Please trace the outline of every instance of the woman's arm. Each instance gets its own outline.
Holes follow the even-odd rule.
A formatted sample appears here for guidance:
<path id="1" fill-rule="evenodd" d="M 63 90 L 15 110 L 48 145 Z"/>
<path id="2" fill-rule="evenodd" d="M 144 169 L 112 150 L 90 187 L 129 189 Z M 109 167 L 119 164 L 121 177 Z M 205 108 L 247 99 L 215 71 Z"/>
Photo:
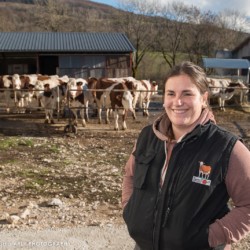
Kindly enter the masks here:
<path id="1" fill-rule="evenodd" d="M 133 154 L 131 154 L 125 166 L 125 172 L 123 177 L 122 192 L 122 207 L 124 208 L 133 192 L 133 179 L 135 163 L 135 158 Z"/>
<path id="2" fill-rule="evenodd" d="M 242 239 L 246 234 L 250 232 L 250 152 L 245 145 L 241 141 L 237 141 L 232 151 L 230 158 L 228 170 L 225 182 L 226 184 L 228 193 L 232 200 L 235 207 L 226 215 L 209 226 L 209 243 L 212 248 L 221 244 L 231 244 L 236 242 Z"/>

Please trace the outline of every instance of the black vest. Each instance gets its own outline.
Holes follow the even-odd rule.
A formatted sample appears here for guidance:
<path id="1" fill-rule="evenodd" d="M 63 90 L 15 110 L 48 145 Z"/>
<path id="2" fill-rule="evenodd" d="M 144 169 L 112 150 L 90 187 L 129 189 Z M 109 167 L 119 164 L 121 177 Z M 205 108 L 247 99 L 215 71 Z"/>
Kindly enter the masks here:
<path id="1" fill-rule="evenodd" d="M 229 198 L 225 184 L 225 178 L 232 149 L 238 138 L 230 133 L 214 124 L 209 122 L 208 124 L 198 126 L 189 134 L 185 136 L 181 142 L 176 144 L 172 152 L 167 171 L 163 187 L 159 189 L 160 175 L 165 159 L 164 142 L 158 139 L 155 135 L 151 126 L 145 127 L 140 134 L 136 144 L 135 159 L 134 188 L 133 193 L 123 212 L 123 216 L 131 236 L 142 250 L 205 250 L 210 249 L 208 243 L 208 229 L 209 225 L 229 212 L 227 204 Z"/>

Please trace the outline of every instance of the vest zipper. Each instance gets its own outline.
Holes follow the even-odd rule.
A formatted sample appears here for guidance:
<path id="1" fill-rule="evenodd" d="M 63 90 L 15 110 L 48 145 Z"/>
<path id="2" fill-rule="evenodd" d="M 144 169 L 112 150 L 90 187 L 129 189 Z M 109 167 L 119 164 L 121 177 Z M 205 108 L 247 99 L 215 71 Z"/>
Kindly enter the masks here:
<path id="1" fill-rule="evenodd" d="M 169 214 L 171 210 L 170 206 L 169 208 L 168 206 L 167 209 L 165 213 L 165 215 L 163 221 L 162 227 L 165 227 L 166 224 L 168 219 Z"/>
<path id="2" fill-rule="evenodd" d="M 152 237 L 153 245 L 154 247 L 155 237 L 156 226 L 155 226 L 157 222 L 158 208 L 158 204 L 161 196 L 162 190 L 161 186 L 159 184 L 159 188 L 157 198 L 154 209 L 155 212 L 154 213 L 153 229 L 153 233 Z"/>

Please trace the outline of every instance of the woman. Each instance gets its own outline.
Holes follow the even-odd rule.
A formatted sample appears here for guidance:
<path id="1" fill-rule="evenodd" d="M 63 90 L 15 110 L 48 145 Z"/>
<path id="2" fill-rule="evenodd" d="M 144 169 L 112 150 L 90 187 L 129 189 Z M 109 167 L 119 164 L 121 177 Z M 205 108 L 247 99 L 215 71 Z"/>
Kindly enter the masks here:
<path id="1" fill-rule="evenodd" d="M 123 215 L 130 234 L 137 244 L 136 249 L 185 250 L 230 249 L 230 244 L 239 240 L 250 231 L 250 152 L 238 137 L 218 126 L 217 126 L 212 112 L 208 106 L 208 87 L 205 73 L 201 68 L 190 62 L 184 62 L 173 68 L 166 78 L 164 100 L 165 113 L 158 118 L 153 124 L 146 127 L 142 130 L 138 138 L 134 149 L 125 167 L 122 195 Z M 230 212 L 227 204 L 231 196 L 235 206 Z"/>

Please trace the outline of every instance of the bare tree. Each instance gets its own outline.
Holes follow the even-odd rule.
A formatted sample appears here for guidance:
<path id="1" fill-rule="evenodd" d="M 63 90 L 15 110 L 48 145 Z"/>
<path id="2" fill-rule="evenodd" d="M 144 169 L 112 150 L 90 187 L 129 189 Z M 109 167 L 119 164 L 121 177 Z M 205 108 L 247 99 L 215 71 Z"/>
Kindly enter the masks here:
<path id="1" fill-rule="evenodd" d="M 60 0 L 34 0 L 35 6 L 36 20 L 36 24 L 41 30 L 57 32 L 58 31 L 62 31 L 66 28 L 64 28 L 67 23 L 68 19 L 68 6 L 64 4 L 61 4 Z"/>
<path id="2" fill-rule="evenodd" d="M 216 45 L 217 38 L 219 35 L 219 31 L 215 24 L 216 16 L 211 11 L 203 12 L 198 8 L 192 5 L 188 10 L 187 21 L 188 21 L 186 30 L 189 30 L 185 34 L 185 41 L 183 44 L 185 52 L 189 55 L 189 60 L 194 62 L 201 65 L 203 55 L 209 57 L 213 56 Z"/>
<path id="3" fill-rule="evenodd" d="M 14 31 L 15 29 L 15 25 L 14 20 L 10 20 L 10 12 L 9 14 L 7 10 L 7 14 L 5 11 L 5 14 L 1 14 L 0 17 L 0 31 L 3 32 L 3 31 L 5 32 Z"/>
<path id="4" fill-rule="evenodd" d="M 238 42 L 238 41 L 243 39 L 244 33 L 244 32 L 248 31 L 249 33 L 250 29 L 250 20 L 245 17 L 247 16 L 238 11 L 234 10 L 226 9 L 218 14 L 216 22 L 216 24 L 220 30 L 220 34 L 221 34 L 218 38 L 218 47 L 221 48 L 233 49 Z"/>
<path id="5" fill-rule="evenodd" d="M 139 66 L 146 53 L 152 50 L 152 45 L 155 38 L 154 34 L 155 30 L 153 14 L 155 9 L 156 3 L 148 0 L 141 1 L 137 0 L 122 0 L 121 3 L 122 9 L 125 11 L 123 15 L 116 16 L 116 29 L 125 33 L 133 44 L 136 50 L 134 55 L 132 68 L 133 72 L 133 76 L 136 77 Z"/>
<path id="6" fill-rule="evenodd" d="M 159 10 L 158 13 L 162 18 L 157 18 L 158 22 L 157 29 L 158 33 L 157 38 L 157 46 L 156 50 L 160 51 L 162 53 L 163 57 L 170 68 L 176 64 L 177 58 L 177 54 L 180 52 L 181 44 L 185 36 L 186 28 L 187 17 L 187 13 L 188 9 L 187 6 L 180 2 L 173 2 L 163 6 L 159 6 Z"/>

